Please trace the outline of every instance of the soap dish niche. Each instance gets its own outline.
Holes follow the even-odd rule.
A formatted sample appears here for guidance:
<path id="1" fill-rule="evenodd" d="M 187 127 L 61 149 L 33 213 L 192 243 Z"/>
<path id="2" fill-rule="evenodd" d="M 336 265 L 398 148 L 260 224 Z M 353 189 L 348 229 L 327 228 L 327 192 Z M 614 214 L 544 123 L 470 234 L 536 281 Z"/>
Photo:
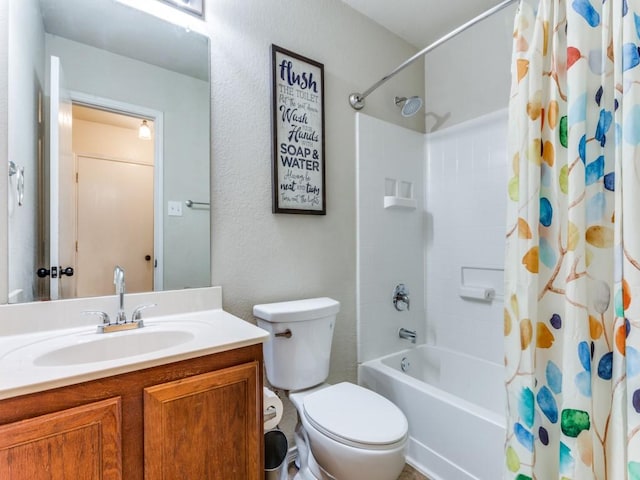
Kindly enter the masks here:
<path id="1" fill-rule="evenodd" d="M 417 209 L 417 201 L 414 197 L 414 186 L 413 182 L 389 178 L 385 178 L 385 185 L 384 208 L 392 208 Z"/>

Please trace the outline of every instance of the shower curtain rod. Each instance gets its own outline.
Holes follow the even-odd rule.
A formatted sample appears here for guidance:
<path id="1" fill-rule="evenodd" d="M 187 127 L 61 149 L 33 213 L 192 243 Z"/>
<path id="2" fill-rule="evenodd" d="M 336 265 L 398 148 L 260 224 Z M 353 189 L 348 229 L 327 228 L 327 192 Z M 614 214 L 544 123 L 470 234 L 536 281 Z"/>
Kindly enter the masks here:
<path id="1" fill-rule="evenodd" d="M 362 93 L 352 93 L 349 98 L 350 105 L 356 110 L 361 110 L 365 104 L 365 98 L 383 84 L 412 63 L 440 45 L 461 33 L 470 27 L 519 0 L 505 0 L 445 35 L 414 55 Z"/>

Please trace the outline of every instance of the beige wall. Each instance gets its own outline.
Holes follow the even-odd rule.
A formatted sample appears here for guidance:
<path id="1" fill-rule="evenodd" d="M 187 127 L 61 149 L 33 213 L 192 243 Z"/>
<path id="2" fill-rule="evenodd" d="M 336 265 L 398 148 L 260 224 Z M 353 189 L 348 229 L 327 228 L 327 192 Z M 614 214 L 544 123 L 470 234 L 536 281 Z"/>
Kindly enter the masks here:
<path id="1" fill-rule="evenodd" d="M 356 380 L 356 300 L 355 117 L 347 99 L 351 92 L 364 90 L 414 53 L 415 49 L 337 0 L 215 0 L 206 4 L 212 40 L 212 123 L 213 127 L 212 194 L 212 268 L 214 285 L 223 285 L 223 308 L 245 319 L 251 319 L 253 304 L 328 295 L 340 301 L 341 306 L 334 337 L 330 381 Z M 325 119 L 327 216 L 271 214 L 270 47 L 272 43 L 323 63 L 325 68 Z M 418 130 L 424 130 L 421 115 L 409 120 L 402 118 L 393 102 L 393 96 L 423 93 L 423 66 L 418 62 L 368 97 L 365 113 Z"/>
<path id="2" fill-rule="evenodd" d="M 425 56 L 426 110 L 426 129 L 430 132 L 451 126 L 507 107 L 509 98 L 511 76 L 510 71 L 513 27 L 517 5 L 513 4 L 479 23 L 435 49 Z"/>

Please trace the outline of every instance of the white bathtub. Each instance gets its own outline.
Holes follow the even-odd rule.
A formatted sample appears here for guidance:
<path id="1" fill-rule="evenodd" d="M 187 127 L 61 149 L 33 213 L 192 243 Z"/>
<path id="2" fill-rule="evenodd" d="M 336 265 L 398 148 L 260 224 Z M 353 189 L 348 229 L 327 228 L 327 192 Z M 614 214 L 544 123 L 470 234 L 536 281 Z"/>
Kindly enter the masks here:
<path id="1" fill-rule="evenodd" d="M 505 419 L 504 367 L 500 365 L 446 349 L 423 345 L 415 348 L 364 363 L 359 366 L 359 383 L 391 400 L 404 412 L 408 419 L 410 440 L 406 460 L 433 480 L 497 480 L 501 478 L 504 461 Z M 404 373 L 401 366 L 404 358 L 410 364 Z"/>

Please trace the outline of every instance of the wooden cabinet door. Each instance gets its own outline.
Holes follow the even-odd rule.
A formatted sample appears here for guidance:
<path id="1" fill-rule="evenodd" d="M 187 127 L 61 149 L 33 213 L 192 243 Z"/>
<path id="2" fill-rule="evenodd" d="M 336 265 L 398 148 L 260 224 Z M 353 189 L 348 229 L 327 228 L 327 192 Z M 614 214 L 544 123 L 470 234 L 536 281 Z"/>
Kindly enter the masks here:
<path id="1" fill-rule="evenodd" d="M 260 480 L 264 477 L 261 462 L 262 430 L 261 417 L 262 393 L 259 389 L 259 362 L 252 362 L 151 387 L 144 389 L 144 428 L 145 480 L 178 479 L 201 480 Z"/>
<path id="2" fill-rule="evenodd" d="M 121 440 L 121 413 L 120 398 L 116 397 L 74 408 L 0 426 L 0 480 L 122 480 Z"/>

